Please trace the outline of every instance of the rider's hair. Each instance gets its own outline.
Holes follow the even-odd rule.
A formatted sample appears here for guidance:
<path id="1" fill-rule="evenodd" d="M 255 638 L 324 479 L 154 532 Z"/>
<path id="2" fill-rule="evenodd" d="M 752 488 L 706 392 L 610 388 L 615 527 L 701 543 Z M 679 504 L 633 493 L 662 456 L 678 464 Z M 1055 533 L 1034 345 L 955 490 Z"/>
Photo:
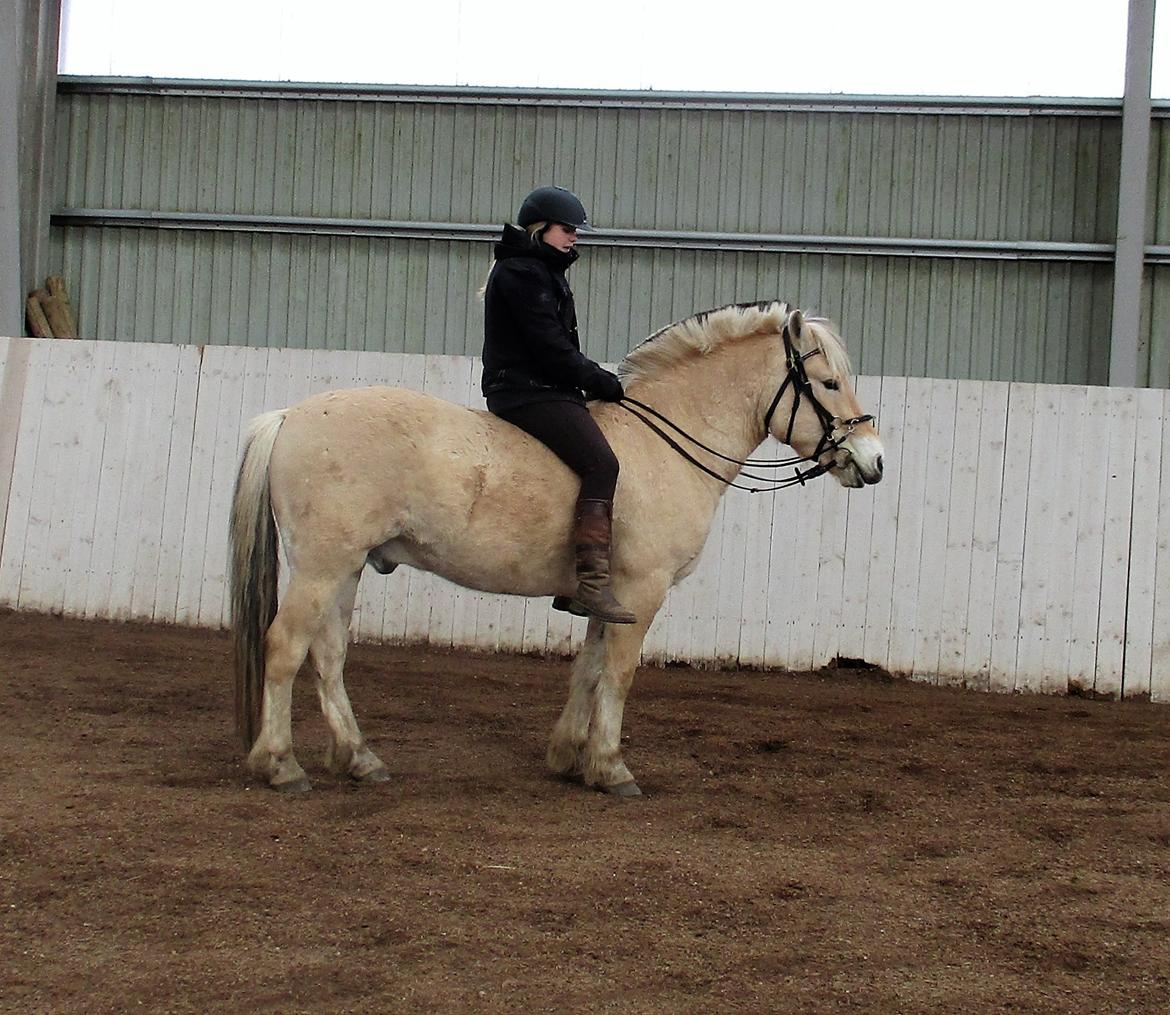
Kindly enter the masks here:
<path id="1" fill-rule="evenodd" d="M 537 221 L 526 227 L 526 231 L 534 245 L 541 238 L 551 223 L 546 221 Z M 476 292 L 479 299 L 483 301 L 485 297 L 487 285 L 495 262 L 493 261 L 489 268 L 482 284 Z"/>

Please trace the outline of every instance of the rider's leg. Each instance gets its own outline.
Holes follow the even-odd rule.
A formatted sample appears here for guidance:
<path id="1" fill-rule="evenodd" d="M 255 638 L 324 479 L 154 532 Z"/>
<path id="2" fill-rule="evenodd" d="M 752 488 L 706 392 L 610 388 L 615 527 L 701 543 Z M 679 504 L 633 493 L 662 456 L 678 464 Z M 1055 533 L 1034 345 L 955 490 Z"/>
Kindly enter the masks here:
<path id="1" fill-rule="evenodd" d="M 572 598 L 555 597 L 553 607 L 582 615 L 589 615 L 610 623 L 634 623 L 635 616 L 617 601 L 610 588 L 610 564 L 612 540 L 612 504 L 620 465 L 603 434 L 585 407 L 572 401 L 550 401 L 525 405 L 499 414 L 503 418 L 540 440 L 580 477 L 581 484 L 574 516 L 574 546 L 578 586 Z"/>

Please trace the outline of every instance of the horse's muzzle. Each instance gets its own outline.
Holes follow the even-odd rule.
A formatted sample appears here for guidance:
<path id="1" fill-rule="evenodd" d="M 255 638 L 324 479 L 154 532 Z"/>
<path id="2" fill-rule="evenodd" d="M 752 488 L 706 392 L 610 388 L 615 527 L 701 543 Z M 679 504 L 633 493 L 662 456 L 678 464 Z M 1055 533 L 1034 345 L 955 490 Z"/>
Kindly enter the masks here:
<path id="1" fill-rule="evenodd" d="M 868 445 L 871 441 L 865 441 L 862 446 L 854 449 L 847 445 L 838 449 L 834 456 L 833 474 L 844 487 L 851 488 L 858 488 L 880 482 L 884 473 L 884 455 L 880 448 L 876 451 Z"/>

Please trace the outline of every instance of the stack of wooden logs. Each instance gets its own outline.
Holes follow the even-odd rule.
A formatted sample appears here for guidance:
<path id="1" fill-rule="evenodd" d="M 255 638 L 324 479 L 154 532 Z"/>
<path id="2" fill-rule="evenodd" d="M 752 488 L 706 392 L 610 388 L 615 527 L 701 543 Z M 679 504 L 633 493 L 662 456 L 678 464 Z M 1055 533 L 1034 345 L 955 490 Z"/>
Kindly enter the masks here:
<path id="1" fill-rule="evenodd" d="M 45 286 L 29 293 L 26 303 L 26 315 L 29 332 L 33 337 L 46 338 L 77 338 L 78 334 L 75 316 L 68 297 L 63 276 L 51 275 L 46 280 Z"/>

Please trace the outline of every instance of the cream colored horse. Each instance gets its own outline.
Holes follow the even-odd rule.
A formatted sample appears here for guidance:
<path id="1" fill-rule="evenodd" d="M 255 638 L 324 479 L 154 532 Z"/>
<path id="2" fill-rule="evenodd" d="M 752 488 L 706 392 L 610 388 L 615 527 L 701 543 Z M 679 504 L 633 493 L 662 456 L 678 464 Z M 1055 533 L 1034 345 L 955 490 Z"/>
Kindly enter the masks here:
<path id="1" fill-rule="evenodd" d="M 374 387 L 325 393 L 252 421 L 232 503 L 232 595 L 237 715 L 252 772 L 277 789 L 300 791 L 310 787 L 291 745 L 292 682 L 307 653 L 316 669 L 318 693 L 331 737 L 328 766 L 364 783 L 386 780 L 387 768 L 363 741 L 342 681 L 349 625 L 360 574 L 367 562 L 386 574 L 400 563 L 430 571 L 471 589 L 527 596 L 571 595 L 575 586 L 570 527 L 578 480 L 546 447 L 498 418 L 406 389 Z M 733 458 L 745 459 L 766 437 L 765 424 L 803 457 L 815 454 L 847 488 L 879 481 L 883 448 L 868 417 L 861 418 L 843 345 L 826 323 L 775 303 L 732 306 L 691 317 L 659 332 L 629 354 L 620 368 L 628 394 L 660 411 L 699 440 Z M 591 405 L 621 464 L 614 514 L 613 582 L 616 594 L 639 618 L 632 626 L 607 625 L 592 619 L 572 670 L 568 700 L 552 734 L 546 758 L 552 771 L 624 796 L 640 792 L 619 750 L 623 711 L 645 634 L 669 588 L 694 570 L 726 483 L 694 467 L 620 404 Z M 277 529 L 290 571 L 287 590 L 277 609 Z M 710 468 L 730 482 L 740 466 L 708 457 Z"/>

